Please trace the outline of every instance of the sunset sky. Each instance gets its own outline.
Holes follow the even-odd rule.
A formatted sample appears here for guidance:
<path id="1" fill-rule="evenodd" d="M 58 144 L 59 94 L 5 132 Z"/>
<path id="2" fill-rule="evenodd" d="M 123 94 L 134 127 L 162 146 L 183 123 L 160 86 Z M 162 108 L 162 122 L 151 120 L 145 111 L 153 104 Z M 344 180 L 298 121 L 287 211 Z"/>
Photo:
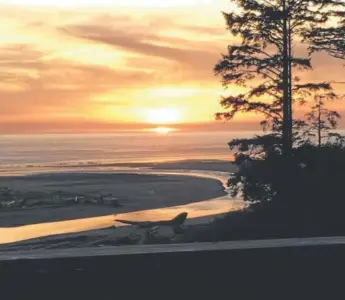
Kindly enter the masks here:
<path id="1" fill-rule="evenodd" d="M 0 133 L 72 131 L 122 130 L 143 128 L 158 124 L 180 123 L 179 127 L 190 128 L 230 129 L 251 128 L 258 119 L 254 116 L 240 116 L 233 124 L 216 123 L 206 127 L 207 122 L 214 122 L 214 113 L 221 110 L 218 101 L 224 92 L 219 79 L 213 75 L 212 69 L 232 37 L 227 33 L 221 11 L 234 9 L 229 0 L 57 0 L 0 0 L 0 43 L 1 47 L 0 116 Z M 314 72 L 305 73 L 302 77 L 314 80 L 330 80 L 344 80 L 343 62 L 330 58 L 324 54 L 317 54 L 314 60 Z M 337 103 L 340 112 L 345 111 L 345 101 Z M 227 93 L 237 91 L 237 87 L 229 87 Z M 344 91 L 344 86 L 338 86 L 339 91 Z"/>

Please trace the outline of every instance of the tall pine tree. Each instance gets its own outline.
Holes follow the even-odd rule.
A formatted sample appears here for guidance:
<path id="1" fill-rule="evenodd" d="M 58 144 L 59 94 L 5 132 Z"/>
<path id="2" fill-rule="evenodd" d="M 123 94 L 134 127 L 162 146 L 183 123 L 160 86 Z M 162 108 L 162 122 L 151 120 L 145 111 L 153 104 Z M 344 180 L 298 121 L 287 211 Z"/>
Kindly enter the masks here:
<path id="1" fill-rule="evenodd" d="M 230 120 L 240 113 L 257 113 L 264 117 L 261 123 L 265 133 L 249 139 L 236 139 L 229 142 L 230 149 L 235 151 L 236 164 L 240 166 L 239 171 L 229 179 L 229 184 L 234 196 L 241 191 L 243 198 L 253 204 L 267 203 L 279 198 L 281 203 L 289 203 L 294 197 L 289 183 L 299 171 L 299 162 L 291 155 L 293 144 L 298 145 L 305 143 L 304 133 L 308 126 L 306 121 L 292 117 L 292 106 L 305 103 L 312 94 L 331 91 L 331 83 L 323 82 L 302 82 L 296 73 L 312 68 L 310 58 L 296 56 L 294 49 L 304 35 L 314 26 L 323 24 L 328 21 L 331 14 L 333 0 L 317 0 L 313 1 L 301 0 L 233 0 L 239 8 L 239 12 L 223 13 L 228 29 L 235 38 L 220 61 L 215 65 L 215 74 L 222 77 L 223 86 L 236 85 L 243 87 L 246 92 L 235 94 L 222 98 L 221 103 L 225 111 L 217 114 L 218 119 Z"/>
<path id="2" fill-rule="evenodd" d="M 250 139 L 235 140 L 230 142 L 230 147 L 237 149 L 241 157 L 250 156 L 253 152 L 243 151 L 256 149 L 255 154 L 265 154 L 267 150 L 279 148 L 286 154 L 290 154 L 293 142 L 293 129 L 303 125 L 303 121 L 292 119 L 292 104 L 301 98 L 306 90 L 316 90 L 325 88 L 326 83 L 300 83 L 298 77 L 294 74 L 296 70 L 306 70 L 311 69 L 311 62 L 309 57 L 299 57 L 294 55 L 295 41 L 309 30 L 312 25 L 325 23 L 330 15 L 324 7 L 332 4 L 333 0 L 317 0 L 313 1 L 299 0 L 234 0 L 241 12 L 223 13 L 228 29 L 234 37 L 239 37 L 240 42 L 228 46 L 228 50 L 215 67 L 215 74 L 221 76 L 224 87 L 233 84 L 247 88 L 247 92 L 229 96 L 221 100 L 221 104 L 227 111 L 217 114 L 217 118 L 229 120 L 239 113 L 253 112 L 263 115 L 264 119 L 261 123 L 265 130 L 269 129 L 270 133 Z"/>

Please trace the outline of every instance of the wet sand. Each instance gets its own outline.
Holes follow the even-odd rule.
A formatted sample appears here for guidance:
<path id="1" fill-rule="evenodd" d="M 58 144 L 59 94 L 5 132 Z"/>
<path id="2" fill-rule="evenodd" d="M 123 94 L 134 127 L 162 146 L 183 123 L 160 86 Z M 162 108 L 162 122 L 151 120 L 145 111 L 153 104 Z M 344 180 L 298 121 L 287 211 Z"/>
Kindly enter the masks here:
<path id="1" fill-rule="evenodd" d="M 80 195 L 96 199 L 102 194 L 111 194 L 118 199 L 120 207 L 104 204 L 69 204 L 59 207 L 47 207 L 41 206 L 4 210 L 0 210 L 0 227 L 8 227 L 48 222 L 103 216 L 147 209 L 152 209 L 186 204 L 219 197 L 225 195 L 221 182 L 217 180 L 190 176 L 138 174 L 92 173 L 51 173 L 26 176 L 8 177 L 0 177 L 0 187 L 5 186 L 11 189 L 20 191 L 24 196 L 33 191 L 43 192 L 46 198 L 51 198 L 50 196 L 57 193 L 69 195 Z M 50 199 L 45 199 L 46 203 Z"/>
<path id="2" fill-rule="evenodd" d="M 0 249 L 16 247 L 17 242 L 21 241 L 19 248 L 27 244 L 41 245 L 47 243 L 52 246 L 61 240 L 64 245 L 71 239 L 76 238 L 78 245 L 81 240 L 83 245 L 91 240 L 106 236 L 109 241 L 133 232 L 138 233 L 138 229 L 113 221 L 117 218 L 139 221 L 153 221 L 169 219 L 182 212 L 188 212 L 187 225 L 195 225 L 209 222 L 213 216 L 239 209 L 243 206 L 243 201 L 233 201 L 225 191 L 224 186 L 230 172 L 235 172 L 235 167 L 231 163 L 223 161 L 196 160 L 178 161 L 179 162 L 127 164 L 123 165 L 101 166 L 82 168 L 55 169 L 50 172 L 45 171 L 31 175 L 13 175 L 0 177 L 0 187 L 6 186 L 12 189 L 20 189 L 22 194 L 38 191 L 47 195 L 56 193 L 72 195 L 83 195 L 87 198 L 99 198 L 101 194 L 111 194 L 117 198 L 121 206 L 78 203 L 51 207 L 44 206 L 7 210 L 0 210 L 0 244 L 4 244 Z"/>
<path id="3" fill-rule="evenodd" d="M 39 224 L 7 229 L 0 229 L 0 257 L 2 252 L 22 250 L 41 249 L 54 249 L 58 248 L 63 249 L 74 247 L 79 247 L 102 246 L 107 245 L 118 246 L 128 244 L 136 245 L 141 243 L 140 241 L 143 237 L 146 243 L 156 243 L 160 240 L 166 243 L 174 243 L 183 241 L 183 234 L 175 235 L 170 227 L 160 227 L 158 231 L 158 237 L 150 241 L 145 239 L 146 230 L 138 228 L 134 226 L 128 226 L 115 221 L 115 216 L 101 217 L 60 222 Z M 210 200 L 186 205 L 182 207 L 180 206 L 122 214 L 117 217 L 122 219 L 141 220 L 149 220 L 154 221 L 171 218 L 183 211 L 187 211 L 191 218 L 186 220 L 187 230 L 191 230 L 207 226 L 216 217 L 220 217 L 229 211 L 241 208 L 231 201 L 217 200 Z M 209 205 L 217 208 L 208 212 L 204 209 Z M 129 237 L 131 236 L 135 239 L 130 242 Z M 134 238 L 138 236 L 139 240 Z M 7 232 L 7 239 L 5 236 Z"/>

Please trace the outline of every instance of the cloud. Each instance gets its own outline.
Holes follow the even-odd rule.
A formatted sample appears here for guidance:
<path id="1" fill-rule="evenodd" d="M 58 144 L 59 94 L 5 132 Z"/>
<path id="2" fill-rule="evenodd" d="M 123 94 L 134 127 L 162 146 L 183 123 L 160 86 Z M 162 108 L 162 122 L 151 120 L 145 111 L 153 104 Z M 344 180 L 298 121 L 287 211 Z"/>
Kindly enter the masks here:
<path id="1" fill-rule="evenodd" d="M 45 120 L 65 122 L 66 118 L 102 118 L 102 111 L 115 111 L 113 118 L 121 117 L 121 110 L 125 107 L 158 105 L 157 99 L 151 99 L 149 90 L 161 86 L 198 85 L 202 82 L 217 82 L 212 73 L 212 68 L 219 55 L 212 43 L 197 40 L 203 36 L 209 36 L 215 33 L 202 26 L 176 24 L 173 16 L 155 15 L 145 14 L 141 19 L 125 12 L 109 13 L 102 12 L 82 14 L 75 12 L 57 11 L 63 18 L 59 19 L 48 10 L 30 10 L 29 17 L 21 7 L 16 13 L 23 14 L 23 20 L 15 19 L 16 28 L 21 30 L 19 35 L 15 32 L 16 43 L 4 43 L 0 50 L 0 100 L 2 107 L 0 114 L 3 122 Z M 187 32 L 192 36 L 197 36 L 196 40 L 190 39 L 182 34 L 175 35 L 167 32 L 172 29 Z M 129 117 L 130 112 L 127 108 L 122 114 L 133 120 L 135 116 Z M 186 105 L 196 102 L 185 99 Z M 28 36 L 27 43 L 23 37 Z M 176 101 L 181 101 L 180 96 Z"/>
<path id="2" fill-rule="evenodd" d="M 108 120 L 135 120 L 136 116 L 130 108 L 156 107 L 166 105 L 188 111 L 192 121 L 197 120 L 203 122 L 209 120 L 218 109 L 219 95 L 212 92 L 204 94 L 204 90 L 215 91 L 222 89 L 219 79 L 213 75 L 213 67 L 220 58 L 231 38 L 226 30 L 220 7 L 217 1 L 217 5 L 179 9 L 133 8 L 84 9 L 17 6 L 0 6 L 2 17 L 0 21 L 0 29 L 3 33 L 0 38 L 0 128 L 15 131 L 17 123 L 18 133 L 26 129 L 30 124 L 38 130 L 43 127 L 60 128 L 75 130 L 82 128 L 102 128 L 107 131 L 108 125 L 96 126 L 96 123 L 103 124 L 106 112 Z M 332 79 L 341 77 L 340 63 L 330 59 L 327 55 L 315 56 L 314 66 L 318 73 L 306 72 L 302 79 L 317 80 L 327 74 Z M 181 92 L 189 89 L 202 91 L 189 96 Z M 164 93 L 170 89 L 175 89 L 175 97 L 168 97 Z M 161 95 L 151 93 L 159 88 L 165 92 Z M 120 123 L 116 123 L 116 129 Z"/>
<path id="3" fill-rule="evenodd" d="M 86 25 L 76 25 L 61 29 L 67 34 L 91 42 L 101 44 L 124 50 L 130 53 L 142 55 L 141 59 L 145 61 L 147 66 L 156 61 L 160 63 L 163 70 L 165 61 L 175 62 L 175 67 L 181 67 L 189 74 L 194 73 L 194 77 L 188 78 L 195 81 L 199 80 L 212 79 L 212 69 L 220 55 L 219 53 L 211 43 L 203 42 L 192 42 L 187 39 L 182 38 L 170 37 L 159 35 L 152 32 L 144 33 L 118 28 L 109 28 L 109 26 L 91 24 Z M 127 63 L 132 66 L 130 58 Z"/>
<path id="4" fill-rule="evenodd" d="M 89 109 L 102 104 L 94 101 L 93 97 L 103 94 L 118 88 L 123 89 L 132 85 L 133 81 L 140 82 L 147 78 L 147 73 L 113 69 L 105 66 L 86 65 L 78 64 L 69 61 L 57 60 L 45 60 L 43 53 L 33 49 L 28 45 L 13 45 L 1 49 L 0 61 L 0 76 L 1 80 L 0 91 L 0 103 L 1 107 L 0 114 L 3 118 L 12 118 L 19 115 L 28 117 L 30 113 L 35 115 L 50 113 L 54 115 L 63 114 L 74 114 L 72 113 L 85 114 Z M 118 104 L 123 106 L 123 100 Z M 7 88 L 10 86 L 14 87 L 11 89 Z"/>

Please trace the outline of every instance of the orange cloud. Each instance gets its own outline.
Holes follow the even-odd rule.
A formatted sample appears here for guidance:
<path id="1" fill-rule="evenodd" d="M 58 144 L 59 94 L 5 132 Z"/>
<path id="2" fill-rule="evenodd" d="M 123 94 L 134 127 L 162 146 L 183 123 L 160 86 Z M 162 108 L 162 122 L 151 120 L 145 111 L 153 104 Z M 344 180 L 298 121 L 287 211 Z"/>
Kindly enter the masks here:
<path id="1" fill-rule="evenodd" d="M 28 130 L 62 131 L 99 130 L 143 127 L 146 119 L 142 112 L 146 110 L 165 107 L 177 109 L 183 114 L 186 128 L 198 123 L 204 129 L 226 128 L 222 124 L 210 125 L 215 113 L 220 110 L 219 99 L 223 91 L 218 78 L 214 77 L 212 69 L 232 37 L 228 34 L 220 11 L 230 9 L 229 1 L 195 1 L 186 5 L 182 3 L 165 8 L 159 8 L 160 1 L 154 1 L 147 7 L 126 7 L 127 1 L 120 0 L 97 7 L 95 1 L 88 2 L 94 8 L 62 6 L 62 1 L 52 3 L 60 7 L 49 7 L 34 1 L 0 1 L 0 10 L 2 17 L 0 21 L 0 106 L 0 132 L 22 132 Z M 341 62 L 330 59 L 326 54 L 316 59 L 314 63 L 316 72 L 304 74 L 305 78 L 317 80 L 327 74 L 329 80 L 338 79 L 343 73 Z M 241 117 L 228 128 L 238 128 L 239 124 L 250 129 L 258 117 Z M 229 87 L 230 92 L 236 92 L 237 87 Z M 22 5 L 6 5 L 10 3 Z"/>

